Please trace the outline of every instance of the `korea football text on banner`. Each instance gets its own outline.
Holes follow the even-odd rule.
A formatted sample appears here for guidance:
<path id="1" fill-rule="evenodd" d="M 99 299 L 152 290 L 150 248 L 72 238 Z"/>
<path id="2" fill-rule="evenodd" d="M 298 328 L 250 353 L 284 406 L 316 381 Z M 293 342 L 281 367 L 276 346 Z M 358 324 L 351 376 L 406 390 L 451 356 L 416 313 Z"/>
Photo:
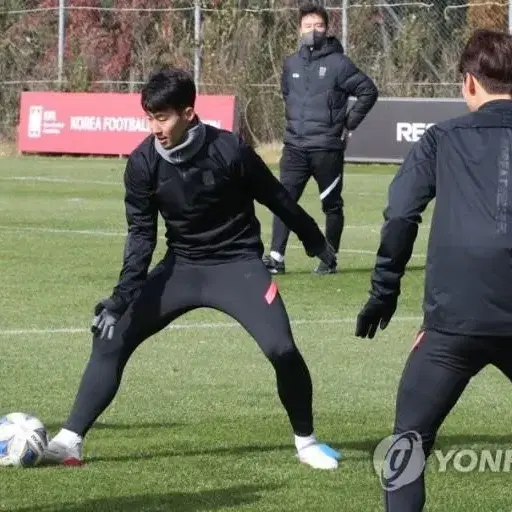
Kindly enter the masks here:
<path id="1" fill-rule="evenodd" d="M 105 155 L 128 155 L 149 133 L 149 127 L 144 113 L 140 105 L 140 94 L 130 93 L 67 93 L 45 92 L 23 92 L 21 96 L 20 119 L 18 130 L 18 148 L 21 152 Z M 198 95 L 196 103 L 196 111 L 203 122 L 231 131 L 237 131 L 235 97 L 219 95 Z"/>

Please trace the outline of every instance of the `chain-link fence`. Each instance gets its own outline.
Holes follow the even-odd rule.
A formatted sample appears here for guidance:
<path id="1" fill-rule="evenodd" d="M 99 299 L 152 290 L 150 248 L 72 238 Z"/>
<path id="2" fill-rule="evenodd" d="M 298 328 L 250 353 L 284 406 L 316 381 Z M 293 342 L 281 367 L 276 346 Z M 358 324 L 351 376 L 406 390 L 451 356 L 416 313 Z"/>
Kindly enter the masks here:
<path id="1" fill-rule="evenodd" d="M 257 142 L 281 139 L 283 127 L 283 107 L 278 87 L 283 57 L 297 50 L 298 30 L 298 0 L 0 0 L 0 136 L 12 137 L 16 123 L 19 94 L 24 90 L 101 91 L 137 91 L 152 68 L 166 64 L 181 66 L 195 72 L 201 93 L 224 93 L 238 95 L 243 130 Z M 460 78 L 457 73 L 458 55 L 469 34 L 477 27 L 491 27 L 509 31 L 510 2 L 449 0 L 380 2 L 376 0 L 316 0 L 327 8 L 330 18 L 330 32 L 344 44 L 346 52 L 360 68 L 374 78 L 382 96 L 458 96 L 460 88 Z"/>

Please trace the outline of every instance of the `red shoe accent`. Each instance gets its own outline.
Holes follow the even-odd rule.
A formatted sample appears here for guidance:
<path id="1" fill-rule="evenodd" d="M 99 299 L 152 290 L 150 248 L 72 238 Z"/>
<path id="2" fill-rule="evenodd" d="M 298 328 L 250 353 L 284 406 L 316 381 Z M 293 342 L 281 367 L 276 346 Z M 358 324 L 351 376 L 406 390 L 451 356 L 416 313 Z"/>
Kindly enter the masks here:
<path id="1" fill-rule="evenodd" d="M 79 459 L 72 457 L 67 457 L 62 460 L 62 465 L 67 466 L 76 467 L 81 466 L 83 465 L 83 461 Z"/>

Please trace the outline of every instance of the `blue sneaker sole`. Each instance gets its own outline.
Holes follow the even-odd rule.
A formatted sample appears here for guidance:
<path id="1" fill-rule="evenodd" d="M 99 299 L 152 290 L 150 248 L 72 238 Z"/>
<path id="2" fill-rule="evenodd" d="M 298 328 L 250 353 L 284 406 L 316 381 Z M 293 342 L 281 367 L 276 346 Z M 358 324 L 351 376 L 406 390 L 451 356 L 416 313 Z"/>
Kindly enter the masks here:
<path id="1" fill-rule="evenodd" d="M 320 444 L 319 447 L 324 454 L 339 461 L 340 460 L 342 459 L 342 454 L 325 444 Z"/>

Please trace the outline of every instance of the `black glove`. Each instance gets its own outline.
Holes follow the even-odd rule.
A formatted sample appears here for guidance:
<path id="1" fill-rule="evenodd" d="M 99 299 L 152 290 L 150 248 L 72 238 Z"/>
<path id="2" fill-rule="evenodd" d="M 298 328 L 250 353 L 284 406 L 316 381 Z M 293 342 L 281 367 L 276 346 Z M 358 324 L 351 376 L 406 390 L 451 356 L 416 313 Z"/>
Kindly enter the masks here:
<path id="1" fill-rule="evenodd" d="M 348 142 L 352 134 L 352 132 L 351 132 L 345 127 L 343 130 L 341 137 L 341 140 L 343 144 L 343 148 L 344 150 L 347 148 Z"/>
<path id="2" fill-rule="evenodd" d="M 371 296 L 358 315 L 355 334 L 357 337 L 373 339 L 379 326 L 383 330 L 387 327 L 397 307 L 397 296 L 391 296 L 385 299 L 382 299 Z"/>
<path id="3" fill-rule="evenodd" d="M 127 308 L 127 306 L 121 301 L 111 298 L 104 298 L 95 307 L 94 311 L 95 317 L 91 327 L 91 332 L 101 338 L 112 340 L 114 333 L 114 326 Z"/>
<path id="4" fill-rule="evenodd" d="M 337 263 L 337 259 L 336 254 L 334 250 L 328 242 L 324 239 L 322 245 L 313 247 L 304 245 L 306 253 L 309 257 L 317 257 L 326 264 L 331 265 Z"/>

